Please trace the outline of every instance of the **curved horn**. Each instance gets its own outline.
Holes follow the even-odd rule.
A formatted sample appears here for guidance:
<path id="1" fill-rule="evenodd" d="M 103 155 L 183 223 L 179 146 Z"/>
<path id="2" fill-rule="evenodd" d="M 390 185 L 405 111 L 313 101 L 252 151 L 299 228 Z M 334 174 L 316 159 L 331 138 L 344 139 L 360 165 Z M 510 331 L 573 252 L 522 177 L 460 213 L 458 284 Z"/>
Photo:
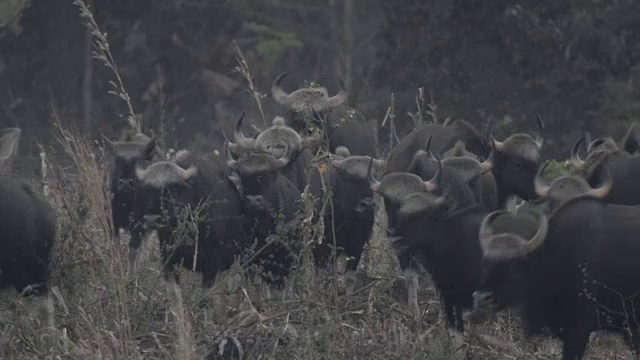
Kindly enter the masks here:
<path id="1" fill-rule="evenodd" d="M 231 142 L 226 135 L 224 131 L 222 131 L 222 133 L 224 140 L 224 146 L 225 156 L 224 154 L 225 158 L 229 152 L 236 153 L 236 154 L 240 151 L 238 144 Z"/>
<path id="2" fill-rule="evenodd" d="M 571 149 L 570 156 L 571 161 L 574 165 L 575 166 L 581 166 L 585 163 L 584 162 L 579 156 L 579 148 L 581 145 L 585 140 L 585 135 L 583 134 L 574 144 Z"/>
<path id="3" fill-rule="evenodd" d="M 236 160 L 227 160 L 227 166 L 232 170 L 237 170 L 238 166 L 238 161 Z"/>
<path id="4" fill-rule="evenodd" d="M 342 104 L 346 101 L 347 96 L 347 92 L 346 87 L 344 82 L 340 77 L 339 82 L 339 84 L 340 88 L 337 94 L 327 99 L 327 103 L 329 107 L 334 107 L 338 106 Z"/>
<path id="5" fill-rule="evenodd" d="M 536 114 L 536 117 L 538 129 L 541 133 L 545 128 L 545 126 L 543 120 L 539 114 Z"/>
<path id="6" fill-rule="evenodd" d="M 548 231 L 548 220 L 547 216 L 542 213 L 538 212 L 538 214 L 540 221 L 536 234 L 528 241 L 524 245 L 526 253 L 530 253 L 534 251 L 540 247 L 544 242 L 546 238 Z"/>
<path id="7" fill-rule="evenodd" d="M 252 143 L 251 139 L 245 137 L 241 129 L 243 120 L 245 116 L 245 112 L 242 112 L 236 123 L 236 124 L 234 132 L 234 138 L 236 142 L 235 146 L 236 145 L 246 149 L 251 147 Z"/>
<path id="8" fill-rule="evenodd" d="M 380 186 L 380 182 L 376 179 L 372 171 L 374 158 L 370 156 L 370 159 L 367 171 L 367 176 L 369 180 L 370 184 L 370 188 L 374 191 L 378 190 Z"/>
<path id="9" fill-rule="evenodd" d="M 276 164 L 278 164 L 279 168 L 283 168 L 283 167 L 287 166 L 287 165 L 290 161 L 290 159 L 285 156 L 283 156 L 281 157 L 274 160 L 276 160 Z"/>
<path id="10" fill-rule="evenodd" d="M 602 200 L 609 194 L 612 189 L 613 185 L 613 179 L 610 171 L 606 169 L 606 177 L 604 181 L 600 187 L 592 189 L 587 191 L 587 195 L 594 197 L 598 199 Z"/>
<path id="11" fill-rule="evenodd" d="M 136 163 L 135 168 L 135 173 L 138 180 L 142 180 L 146 177 L 147 173 L 147 170 L 141 167 L 142 166 L 138 163 Z"/>
<path id="12" fill-rule="evenodd" d="M 491 149 L 489 156 L 484 161 L 479 164 L 480 168 L 483 173 L 489 171 L 493 169 L 494 153 L 493 149 Z"/>
<path id="13" fill-rule="evenodd" d="M 549 197 L 548 196 L 551 188 L 549 185 L 545 184 L 544 180 L 542 179 L 542 175 L 549 164 L 551 162 L 547 161 L 546 161 L 539 169 L 534 179 L 534 187 L 537 194 L 543 198 Z"/>
<path id="14" fill-rule="evenodd" d="M 491 227 L 491 224 L 496 217 L 506 213 L 504 210 L 496 210 L 487 215 L 483 220 L 480 227 L 478 235 L 479 240 L 482 248 L 486 248 L 488 241 L 493 235 L 493 231 Z"/>
<path id="15" fill-rule="evenodd" d="M 197 167 L 195 166 L 191 166 L 185 170 L 181 172 L 181 176 L 184 181 L 188 180 L 197 174 Z"/>
<path id="16" fill-rule="evenodd" d="M 424 184 L 425 191 L 430 192 L 434 191 L 439 188 L 440 180 L 441 182 L 442 172 L 442 163 L 441 159 L 438 159 L 438 169 L 435 174 L 433 178 L 428 181 L 425 181 Z"/>
<path id="17" fill-rule="evenodd" d="M 492 133 L 491 129 L 492 127 L 492 118 L 489 118 L 487 122 L 486 129 L 485 127 L 484 137 L 486 138 L 490 138 L 492 137 Z"/>
<path id="18" fill-rule="evenodd" d="M 588 131 L 583 131 L 583 135 L 585 136 L 585 143 L 591 143 L 592 141 L 591 133 Z"/>
<path id="19" fill-rule="evenodd" d="M 602 145 L 606 142 L 607 139 L 605 138 L 600 138 L 593 140 L 587 147 L 587 152 L 588 154 L 594 151 L 595 149 L 595 147 Z M 585 143 L 586 145 L 586 140 Z"/>
<path id="20" fill-rule="evenodd" d="M 284 91 L 281 87 L 280 84 L 285 77 L 290 73 L 288 72 L 282 72 L 274 81 L 272 87 L 272 95 L 274 99 L 277 102 L 283 105 L 290 106 L 290 99 L 289 94 Z"/>
<path id="21" fill-rule="evenodd" d="M 233 145 L 236 145 L 234 144 L 233 144 L 227 140 L 227 141 L 224 142 L 224 150 L 223 148 L 224 153 L 224 157 L 229 160 L 235 160 L 233 157 L 233 151 L 234 153 Z"/>
<path id="22" fill-rule="evenodd" d="M 544 142 L 544 138 L 542 137 L 542 133 L 544 129 L 545 128 L 544 123 L 540 115 L 536 113 L 536 117 L 538 128 L 538 133 L 535 140 L 539 150 L 542 148 Z"/>
<path id="23" fill-rule="evenodd" d="M 502 152 L 504 149 L 504 143 L 496 140 L 494 136 L 491 133 L 490 137 L 492 145 L 492 148 L 495 150 L 493 151 Z"/>
<path id="24" fill-rule="evenodd" d="M 429 135 L 427 140 L 425 144 L 424 150 L 428 153 L 430 153 L 430 147 L 431 143 L 432 135 Z"/>

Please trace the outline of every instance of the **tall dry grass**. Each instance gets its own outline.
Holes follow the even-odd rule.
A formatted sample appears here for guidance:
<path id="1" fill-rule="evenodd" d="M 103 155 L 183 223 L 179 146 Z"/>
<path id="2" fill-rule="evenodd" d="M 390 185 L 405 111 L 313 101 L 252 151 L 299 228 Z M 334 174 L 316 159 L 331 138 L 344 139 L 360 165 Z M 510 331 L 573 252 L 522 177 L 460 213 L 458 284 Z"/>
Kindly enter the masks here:
<path id="1" fill-rule="evenodd" d="M 112 240 L 108 194 L 105 190 L 106 166 L 101 148 L 58 121 L 58 140 L 63 153 L 56 156 L 51 148 L 48 163 L 50 199 L 58 214 L 58 238 L 54 253 L 53 283 L 60 289 L 55 302 L 55 326 L 52 330 L 41 324 L 29 304 L 15 294 L 5 294 L 0 302 L 0 359 L 234 359 L 238 358 L 251 359 L 459 359 L 548 359 L 557 357 L 560 350 L 557 342 L 546 340 L 522 341 L 516 317 L 507 314 L 469 328 L 464 337 L 445 329 L 436 295 L 428 280 L 424 278 L 420 296 L 425 314 L 420 322 L 414 321 L 406 305 L 406 289 L 398 276 L 397 263 L 384 240 L 384 213 L 379 206 L 373 237 L 360 270 L 354 293 L 348 296 L 333 270 L 318 271 L 305 259 L 289 281 L 290 292 L 272 293 L 258 280 L 252 280 L 238 264 L 219 276 L 215 286 L 208 290 L 201 289 L 198 276 L 183 269 L 183 284 L 178 288 L 164 282 L 159 273 L 159 250 L 156 238 L 145 239 L 137 272 L 129 277 L 124 276 L 124 244 L 117 244 Z M 631 359 L 620 339 L 596 335 L 591 343 L 588 359 Z"/>

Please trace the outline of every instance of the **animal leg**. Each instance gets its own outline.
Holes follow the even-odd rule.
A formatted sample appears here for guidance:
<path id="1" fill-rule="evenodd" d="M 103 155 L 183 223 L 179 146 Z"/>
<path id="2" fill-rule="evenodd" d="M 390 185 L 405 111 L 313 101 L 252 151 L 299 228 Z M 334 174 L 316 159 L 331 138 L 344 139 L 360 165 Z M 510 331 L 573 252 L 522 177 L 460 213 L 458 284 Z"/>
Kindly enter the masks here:
<path id="1" fill-rule="evenodd" d="M 570 330 L 568 328 L 564 341 L 562 360 L 575 360 L 582 359 L 589 339 L 590 332 L 590 326 L 582 321 L 578 321 L 578 324 L 574 325 Z"/>
<path id="2" fill-rule="evenodd" d="M 135 272 L 135 267 L 139 252 L 139 249 L 130 247 L 128 249 L 128 254 L 127 273 L 131 275 Z"/>
<path id="3" fill-rule="evenodd" d="M 132 231 L 130 235 L 131 235 L 129 242 L 128 249 L 128 261 L 127 272 L 130 276 L 134 273 L 137 260 L 142 241 L 144 235 L 143 231 L 137 229 Z"/>
<path id="4" fill-rule="evenodd" d="M 52 329 L 55 327 L 54 316 L 54 303 L 52 298 L 49 293 L 33 296 L 29 298 L 29 302 L 36 306 L 40 318 L 43 318 L 48 327 Z"/>
<path id="5" fill-rule="evenodd" d="M 456 322 L 455 309 L 453 305 L 446 299 L 443 299 L 444 306 L 444 310 L 446 321 L 448 327 L 456 327 Z"/>
<path id="6" fill-rule="evenodd" d="M 418 295 L 419 279 L 418 275 L 416 271 L 410 268 L 404 270 L 404 275 L 407 288 L 408 292 L 408 304 L 413 314 L 415 320 L 418 321 L 421 319 L 421 312 L 418 300 Z"/>
<path id="7" fill-rule="evenodd" d="M 214 264 L 209 263 L 205 263 L 204 265 L 202 277 L 202 287 L 205 288 L 211 288 L 214 284 L 216 279 L 217 273 L 217 271 Z"/>
<path id="8" fill-rule="evenodd" d="M 349 296 L 353 294 L 355 292 L 357 279 L 357 274 L 355 270 L 351 271 L 347 270 L 344 274 L 345 288 L 346 295 Z"/>
<path id="9" fill-rule="evenodd" d="M 463 314 L 463 310 L 461 306 L 454 306 L 455 318 L 455 326 L 456 330 L 462 333 L 464 332 Z"/>

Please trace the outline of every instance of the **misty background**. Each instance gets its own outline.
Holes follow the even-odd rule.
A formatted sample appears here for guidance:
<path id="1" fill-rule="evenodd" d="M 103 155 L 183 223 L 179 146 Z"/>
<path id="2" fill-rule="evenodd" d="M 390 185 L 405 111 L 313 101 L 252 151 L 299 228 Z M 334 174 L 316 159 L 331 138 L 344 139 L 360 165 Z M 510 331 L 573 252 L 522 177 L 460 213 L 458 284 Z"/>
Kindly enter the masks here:
<path id="1" fill-rule="evenodd" d="M 438 119 L 464 119 L 483 129 L 490 120 L 498 139 L 512 131 L 536 131 L 536 113 L 546 122 L 544 155 L 560 159 L 567 158 L 570 145 L 586 130 L 594 136 L 610 134 L 618 138 L 640 111 L 637 82 L 640 78 L 640 2 L 629 0 L 607 2 L 592 0 L 579 1 L 381 0 L 244 0 L 222 1 L 194 0 L 114 0 L 89 2 L 97 23 L 106 34 L 123 82 L 146 133 L 166 135 L 166 146 L 181 147 L 194 143 L 222 144 L 222 129 L 230 135 L 235 120 L 243 110 L 255 125 L 262 127 L 277 115 L 288 115 L 270 96 L 271 84 L 279 73 L 289 72 L 282 86 L 289 91 L 313 82 L 327 87 L 331 95 L 338 91 L 338 78 L 344 79 L 349 92 L 348 104 L 381 124 L 394 95 L 395 122 L 401 137 L 413 129 L 418 89 L 424 88 L 425 107 Z M 92 58 L 92 41 L 72 0 L 0 0 L 0 127 L 17 126 L 24 130 L 20 151 L 37 154 L 36 141 L 50 143 L 54 109 L 66 122 L 71 122 L 96 139 L 118 137 L 126 126 L 127 105 L 110 92 L 113 74 L 103 63 Z M 247 63 L 258 91 L 263 94 L 264 120 L 238 68 L 239 49 Z M 379 128 L 380 149 L 387 149 L 388 128 Z"/>

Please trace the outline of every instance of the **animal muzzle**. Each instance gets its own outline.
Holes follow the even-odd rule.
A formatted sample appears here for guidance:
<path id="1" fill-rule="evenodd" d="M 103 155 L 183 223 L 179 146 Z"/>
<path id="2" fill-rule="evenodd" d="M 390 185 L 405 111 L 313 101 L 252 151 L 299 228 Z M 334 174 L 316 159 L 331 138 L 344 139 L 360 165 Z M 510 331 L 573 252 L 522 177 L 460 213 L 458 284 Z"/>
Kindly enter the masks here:
<path id="1" fill-rule="evenodd" d="M 359 214 L 365 214 L 369 213 L 374 210 L 375 210 L 375 203 L 373 198 L 371 197 L 364 197 L 360 202 L 356 210 Z"/>
<path id="2" fill-rule="evenodd" d="M 268 203 L 264 196 L 260 195 L 247 195 L 246 198 L 246 204 L 247 208 L 253 211 L 266 211 L 268 208 Z"/>
<path id="3" fill-rule="evenodd" d="M 475 291 L 473 294 L 473 309 L 482 312 L 491 312 L 496 310 L 497 305 L 494 293 L 492 292 Z"/>

